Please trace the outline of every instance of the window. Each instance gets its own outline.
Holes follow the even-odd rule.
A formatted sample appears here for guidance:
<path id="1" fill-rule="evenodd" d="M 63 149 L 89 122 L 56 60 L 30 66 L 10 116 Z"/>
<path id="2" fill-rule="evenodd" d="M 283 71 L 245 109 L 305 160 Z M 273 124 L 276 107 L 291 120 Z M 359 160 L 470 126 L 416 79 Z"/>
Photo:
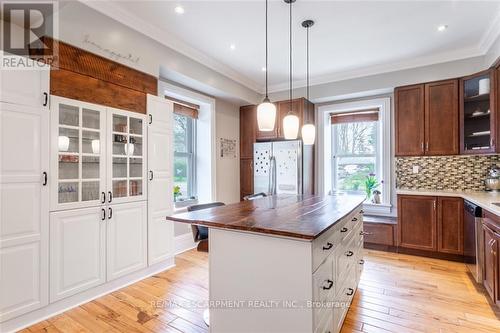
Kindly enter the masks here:
<path id="1" fill-rule="evenodd" d="M 381 150 L 379 144 L 380 140 L 379 135 L 380 131 L 379 127 L 378 110 L 350 113 L 336 114 L 332 116 L 332 175 L 333 189 L 337 191 L 344 191 L 352 193 L 365 193 L 365 180 L 368 175 L 374 174 L 380 183 L 381 179 L 380 164 L 380 154 Z"/>
<path id="2" fill-rule="evenodd" d="M 174 114 L 174 167 L 173 171 L 174 175 L 174 200 L 178 202 L 182 201 L 196 200 L 196 183 L 195 165 L 196 161 L 195 152 L 196 119 L 180 114 Z"/>

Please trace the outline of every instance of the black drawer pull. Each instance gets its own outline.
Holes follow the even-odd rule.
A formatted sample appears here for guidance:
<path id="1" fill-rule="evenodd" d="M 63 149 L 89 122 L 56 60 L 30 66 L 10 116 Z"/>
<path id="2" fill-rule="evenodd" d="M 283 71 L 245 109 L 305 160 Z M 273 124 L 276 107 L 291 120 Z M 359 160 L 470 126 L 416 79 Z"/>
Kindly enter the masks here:
<path id="1" fill-rule="evenodd" d="M 108 191 L 108 197 L 109 195 L 108 200 L 108 202 L 111 203 L 113 199 L 113 196 L 111 191 Z"/>
<path id="2" fill-rule="evenodd" d="M 346 256 L 351 257 L 349 256 L 353 256 L 354 253 L 352 251 L 348 251 L 347 253 L 346 251 Z"/>
<path id="3" fill-rule="evenodd" d="M 347 291 L 346 295 L 351 296 L 353 295 L 354 291 L 354 289 L 352 288 L 348 288 L 348 293 Z"/>
<path id="4" fill-rule="evenodd" d="M 353 218 L 352 221 L 355 222 L 359 220 L 357 218 Z"/>
<path id="5" fill-rule="evenodd" d="M 362 258 L 359 262 L 360 265 L 363 265 L 365 262 Z"/>
<path id="6" fill-rule="evenodd" d="M 103 222 L 106 218 L 106 213 L 104 208 L 102 208 L 101 211 L 102 211 L 102 215 L 101 220 L 103 220 Z"/>
<path id="7" fill-rule="evenodd" d="M 111 207 L 109 207 L 108 210 L 109 212 L 108 219 L 112 219 L 113 212 Z"/>
<path id="8" fill-rule="evenodd" d="M 332 288 L 334 283 L 332 280 L 328 279 L 327 280 L 328 286 L 323 286 L 323 288 L 322 286 L 323 290 L 328 290 Z"/>
<path id="9" fill-rule="evenodd" d="M 106 193 L 105 192 L 101 192 L 102 198 L 101 203 L 103 203 L 103 205 L 106 201 Z"/>
<path id="10" fill-rule="evenodd" d="M 348 231 L 348 228 L 344 227 L 339 231 L 343 233 Z"/>
<path id="11" fill-rule="evenodd" d="M 47 172 L 43 172 L 43 175 L 44 179 L 42 185 L 45 186 L 47 185 L 48 177 L 48 176 Z"/>
<path id="12" fill-rule="evenodd" d="M 327 246 L 323 246 L 323 250 L 330 250 L 333 246 L 333 244 L 329 242 L 325 245 Z"/>

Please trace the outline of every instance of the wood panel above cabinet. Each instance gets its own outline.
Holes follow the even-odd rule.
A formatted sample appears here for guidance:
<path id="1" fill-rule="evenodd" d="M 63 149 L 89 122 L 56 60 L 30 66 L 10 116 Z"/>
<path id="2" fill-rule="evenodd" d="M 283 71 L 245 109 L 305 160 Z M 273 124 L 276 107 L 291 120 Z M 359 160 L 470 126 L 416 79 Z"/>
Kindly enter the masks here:
<path id="1" fill-rule="evenodd" d="M 458 80 L 441 81 L 395 88 L 396 156 L 444 155 L 451 155 L 458 154 Z"/>

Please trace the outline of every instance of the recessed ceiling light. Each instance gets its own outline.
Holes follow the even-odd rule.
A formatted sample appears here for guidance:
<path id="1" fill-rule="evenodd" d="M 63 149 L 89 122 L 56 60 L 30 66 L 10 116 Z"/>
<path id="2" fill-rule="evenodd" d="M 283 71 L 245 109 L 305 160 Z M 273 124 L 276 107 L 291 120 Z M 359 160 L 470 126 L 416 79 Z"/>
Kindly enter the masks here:
<path id="1" fill-rule="evenodd" d="M 231 50 L 235 50 L 236 47 L 235 44 L 230 44 L 230 48 Z"/>
<path id="2" fill-rule="evenodd" d="M 261 70 L 264 72 L 266 72 L 267 68 L 266 70 L 266 67 L 262 67 Z"/>
<path id="3" fill-rule="evenodd" d="M 439 25 L 437 28 L 438 31 L 441 32 L 445 31 L 448 27 L 448 25 Z"/>
<path id="4" fill-rule="evenodd" d="M 174 9 L 177 14 L 184 14 L 185 11 L 183 7 L 179 5 L 174 8 L 176 9 Z"/>

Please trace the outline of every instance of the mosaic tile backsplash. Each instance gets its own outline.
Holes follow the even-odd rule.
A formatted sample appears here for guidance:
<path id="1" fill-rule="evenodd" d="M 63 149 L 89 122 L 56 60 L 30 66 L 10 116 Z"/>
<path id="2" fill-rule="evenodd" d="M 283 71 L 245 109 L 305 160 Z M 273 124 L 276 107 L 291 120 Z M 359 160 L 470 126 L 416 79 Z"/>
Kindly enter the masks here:
<path id="1" fill-rule="evenodd" d="M 402 189 L 423 189 L 446 190 L 485 190 L 484 181 L 488 171 L 492 165 L 500 165 L 500 155 L 488 155 L 486 156 L 462 156 L 396 157 L 396 187 Z M 419 173 L 413 174 L 413 166 L 419 166 Z"/>

